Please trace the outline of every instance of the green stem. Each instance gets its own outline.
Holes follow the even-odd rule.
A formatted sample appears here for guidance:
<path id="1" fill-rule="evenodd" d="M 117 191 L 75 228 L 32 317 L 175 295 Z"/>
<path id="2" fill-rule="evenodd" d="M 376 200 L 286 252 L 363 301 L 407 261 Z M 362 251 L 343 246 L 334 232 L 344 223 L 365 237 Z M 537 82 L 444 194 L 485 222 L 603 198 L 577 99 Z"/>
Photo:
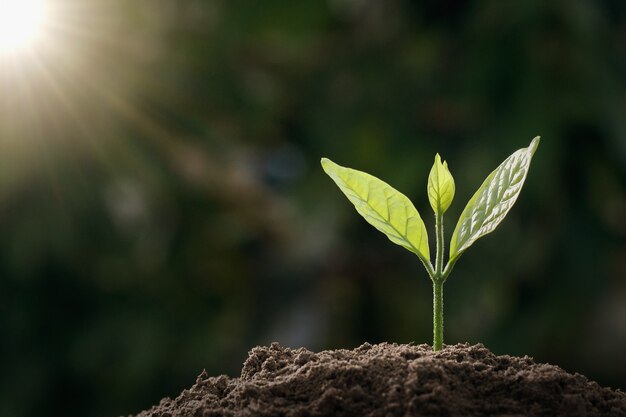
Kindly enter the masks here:
<path id="1" fill-rule="evenodd" d="M 435 272 L 437 278 L 441 278 L 443 269 L 444 245 L 445 247 L 444 238 L 443 215 L 444 214 L 440 213 L 436 215 L 436 247 L 437 247 Z"/>
<path id="2" fill-rule="evenodd" d="M 451 260 L 449 260 L 444 270 L 443 269 L 442 278 L 443 282 L 445 282 L 453 269 L 458 259 L 458 255 L 457 257 Z"/>
<path id="3" fill-rule="evenodd" d="M 433 350 L 437 351 L 442 349 L 443 341 L 443 286 L 444 281 L 443 270 L 444 242 L 443 213 L 437 213 L 436 216 L 436 254 L 435 269 L 433 279 Z"/>
<path id="4" fill-rule="evenodd" d="M 438 351 L 442 349 L 443 341 L 443 283 L 441 280 L 433 281 L 433 312 L 434 316 L 433 325 L 433 350 Z"/>

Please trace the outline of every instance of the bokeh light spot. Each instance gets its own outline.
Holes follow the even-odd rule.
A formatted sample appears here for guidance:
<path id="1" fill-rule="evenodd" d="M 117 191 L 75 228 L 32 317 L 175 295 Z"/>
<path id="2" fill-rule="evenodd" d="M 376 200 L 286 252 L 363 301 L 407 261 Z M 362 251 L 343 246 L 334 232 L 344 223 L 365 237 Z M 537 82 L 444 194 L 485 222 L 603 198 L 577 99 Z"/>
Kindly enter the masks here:
<path id="1" fill-rule="evenodd" d="M 41 35 L 44 22 L 45 13 L 45 9 L 43 0 L 0 0 L 0 55 L 15 53 L 32 46 L 38 39 Z"/>

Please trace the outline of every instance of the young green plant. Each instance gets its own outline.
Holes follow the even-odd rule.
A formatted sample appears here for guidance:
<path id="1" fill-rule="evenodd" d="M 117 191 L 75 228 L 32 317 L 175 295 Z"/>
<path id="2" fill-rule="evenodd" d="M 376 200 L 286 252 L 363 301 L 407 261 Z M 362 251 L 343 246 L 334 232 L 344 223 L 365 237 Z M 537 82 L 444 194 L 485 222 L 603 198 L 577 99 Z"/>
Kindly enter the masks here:
<path id="1" fill-rule="evenodd" d="M 367 222 L 383 233 L 393 242 L 415 254 L 427 270 L 433 285 L 433 348 L 436 352 L 443 347 L 443 285 L 461 255 L 479 238 L 493 231 L 505 217 L 517 199 L 527 176 L 531 160 L 539 144 L 540 138 L 536 136 L 527 148 L 520 149 L 512 154 L 493 171 L 487 177 L 469 201 L 460 216 L 451 238 L 448 258 L 444 267 L 444 214 L 451 205 L 455 192 L 455 184 L 446 162 L 437 154 L 429 175 L 427 189 L 429 201 L 435 215 L 436 235 L 435 264 L 431 262 L 427 231 L 421 216 L 408 197 L 381 180 L 367 173 L 341 166 L 324 157 L 321 162 L 324 170 L 338 186 Z"/>

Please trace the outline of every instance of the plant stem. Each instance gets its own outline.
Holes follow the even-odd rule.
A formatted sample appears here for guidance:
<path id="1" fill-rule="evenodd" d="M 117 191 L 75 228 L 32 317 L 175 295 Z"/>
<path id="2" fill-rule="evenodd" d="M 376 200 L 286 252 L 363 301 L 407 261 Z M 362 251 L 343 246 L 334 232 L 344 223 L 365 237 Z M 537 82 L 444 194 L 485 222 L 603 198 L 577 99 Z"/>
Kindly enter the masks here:
<path id="1" fill-rule="evenodd" d="M 442 349 L 443 341 L 443 283 L 441 280 L 433 281 L 433 312 L 434 316 L 433 325 L 433 350 L 438 351 Z"/>
<path id="2" fill-rule="evenodd" d="M 457 255 L 457 257 L 451 260 L 449 260 L 443 271 L 442 276 L 442 277 L 443 282 L 445 282 L 453 269 L 453 268 L 459 258 Z"/>
<path id="3" fill-rule="evenodd" d="M 443 341 L 443 285 L 444 281 L 443 272 L 444 242 L 443 213 L 436 213 L 436 251 L 435 273 L 433 277 L 433 350 L 437 351 L 442 349 Z"/>
<path id="4" fill-rule="evenodd" d="M 435 268 L 436 278 L 439 279 L 442 277 L 443 268 L 444 246 L 445 246 L 444 241 L 443 215 L 443 214 L 439 212 L 436 216 L 436 263 Z"/>

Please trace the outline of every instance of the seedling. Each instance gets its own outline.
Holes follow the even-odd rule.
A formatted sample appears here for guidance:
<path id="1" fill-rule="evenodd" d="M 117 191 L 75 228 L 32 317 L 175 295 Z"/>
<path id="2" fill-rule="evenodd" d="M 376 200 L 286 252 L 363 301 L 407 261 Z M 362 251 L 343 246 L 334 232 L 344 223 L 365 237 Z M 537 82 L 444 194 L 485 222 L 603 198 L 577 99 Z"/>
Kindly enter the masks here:
<path id="1" fill-rule="evenodd" d="M 455 184 L 446 162 L 437 154 L 429 175 L 427 189 L 429 201 L 435 215 L 436 233 L 436 251 L 434 267 L 431 261 L 427 231 L 421 217 L 409 198 L 378 178 L 364 172 L 340 166 L 326 158 L 322 158 L 321 163 L 324 170 L 353 204 L 358 212 L 369 223 L 384 234 L 393 242 L 414 253 L 424 265 L 433 283 L 433 347 L 435 351 L 441 350 L 443 343 L 443 286 L 460 256 L 478 239 L 494 230 L 506 216 L 518 197 L 527 175 L 532 158 L 539 144 L 540 138 L 536 136 L 527 148 L 519 149 L 510 156 L 488 176 L 467 204 L 458 221 L 451 239 L 448 259 L 444 268 L 444 214 L 451 205 L 455 192 Z"/>

